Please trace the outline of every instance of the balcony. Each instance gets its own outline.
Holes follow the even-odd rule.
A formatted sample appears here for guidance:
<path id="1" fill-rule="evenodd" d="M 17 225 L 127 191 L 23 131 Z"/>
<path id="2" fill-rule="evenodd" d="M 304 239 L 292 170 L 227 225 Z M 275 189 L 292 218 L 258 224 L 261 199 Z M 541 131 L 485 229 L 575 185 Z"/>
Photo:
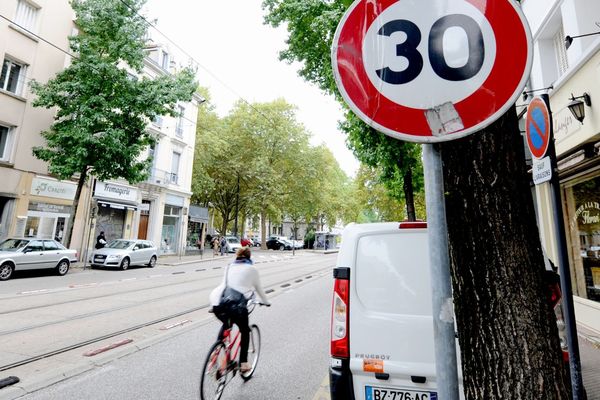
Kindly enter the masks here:
<path id="1" fill-rule="evenodd" d="M 150 170 L 150 175 L 147 180 L 148 183 L 158 185 L 164 185 L 162 186 L 171 185 L 179 185 L 179 174 L 157 169 L 154 168 Z"/>

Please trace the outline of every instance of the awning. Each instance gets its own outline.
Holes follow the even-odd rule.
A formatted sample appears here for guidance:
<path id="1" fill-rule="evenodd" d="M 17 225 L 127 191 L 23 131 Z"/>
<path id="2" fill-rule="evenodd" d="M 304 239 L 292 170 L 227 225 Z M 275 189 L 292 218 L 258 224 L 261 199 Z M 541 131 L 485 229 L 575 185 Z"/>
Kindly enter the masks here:
<path id="1" fill-rule="evenodd" d="M 137 206 L 133 205 L 117 203 L 104 201 L 102 200 L 98 200 L 98 205 L 104 207 L 109 207 L 109 208 L 125 210 L 126 209 L 133 210 L 137 210 Z"/>

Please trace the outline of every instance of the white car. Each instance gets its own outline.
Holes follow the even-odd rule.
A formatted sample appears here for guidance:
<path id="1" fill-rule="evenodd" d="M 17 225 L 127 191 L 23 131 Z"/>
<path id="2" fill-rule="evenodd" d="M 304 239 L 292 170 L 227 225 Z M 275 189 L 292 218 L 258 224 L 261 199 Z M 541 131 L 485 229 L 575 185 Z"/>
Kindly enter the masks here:
<path id="1" fill-rule="evenodd" d="M 62 276 L 66 275 L 69 270 L 71 264 L 77 262 L 78 257 L 76 250 L 70 250 L 54 240 L 48 239 L 24 238 L 10 238 L 0 242 L 0 281 L 4 281 L 10 279 L 14 271 L 38 269 L 54 269 L 58 275 Z"/>
<path id="2" fill-rule="evenodd" d="M 241 243 L 237 237 L 233 236 L 226 236 L 225 238 L 227 243 L 226 246 L 226 252 L 230 253 L 234 253 L 239 249 L 243 247 Z"/>
<path id="3" fill-rule="evenodd" d="M 97 267 L 113 267 L 125 270 L 133 265 L 146 266 L 153 268 L 156 264 L 158 250 L 151 241 L 135 239 L 130 240 L 118 239 L 110 242 L 106 247 L 95 250 L 90 257 L 90 261 L 92 268 Z"/>

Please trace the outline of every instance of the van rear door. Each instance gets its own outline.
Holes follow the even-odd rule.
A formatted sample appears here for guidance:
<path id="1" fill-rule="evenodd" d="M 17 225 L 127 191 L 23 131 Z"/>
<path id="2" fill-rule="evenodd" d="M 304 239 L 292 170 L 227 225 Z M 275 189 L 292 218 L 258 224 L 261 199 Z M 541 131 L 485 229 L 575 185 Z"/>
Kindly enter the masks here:
<path id="1" fill-rule="evenodd" d="M 430 274 L 428 252 L 428 238 L 426 229 L 399 229 L 365 233 L 357 238 L 355 263 L 352 267 L 353 274 L 350 279 L 350 315 L 349 322 L 350 344 L 350 367 L 356 400 L 399 399 L 426 400 L 437 399 L 435 373 L 432 311 L 430 287 Z"/>

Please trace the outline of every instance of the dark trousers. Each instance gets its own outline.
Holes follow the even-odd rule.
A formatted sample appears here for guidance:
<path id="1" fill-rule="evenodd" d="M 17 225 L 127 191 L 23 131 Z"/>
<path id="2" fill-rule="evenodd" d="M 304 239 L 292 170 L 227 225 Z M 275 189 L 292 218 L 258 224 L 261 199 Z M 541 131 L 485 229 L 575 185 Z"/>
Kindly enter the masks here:
<path id="1" fill-rule="evenodd" d="M 240 314 L 229 318 L 229 323 L 224 323 L 219 334 L 219 339 L 222 338 L 223 331 L 232 324 L 237 325 L 241 335 L 239 360 L 240 364 L 246 362 L 247 362 L 249 343 L 249 339 L 250 331 L 249 324 L 248 311 L 244 310 Z"/>

